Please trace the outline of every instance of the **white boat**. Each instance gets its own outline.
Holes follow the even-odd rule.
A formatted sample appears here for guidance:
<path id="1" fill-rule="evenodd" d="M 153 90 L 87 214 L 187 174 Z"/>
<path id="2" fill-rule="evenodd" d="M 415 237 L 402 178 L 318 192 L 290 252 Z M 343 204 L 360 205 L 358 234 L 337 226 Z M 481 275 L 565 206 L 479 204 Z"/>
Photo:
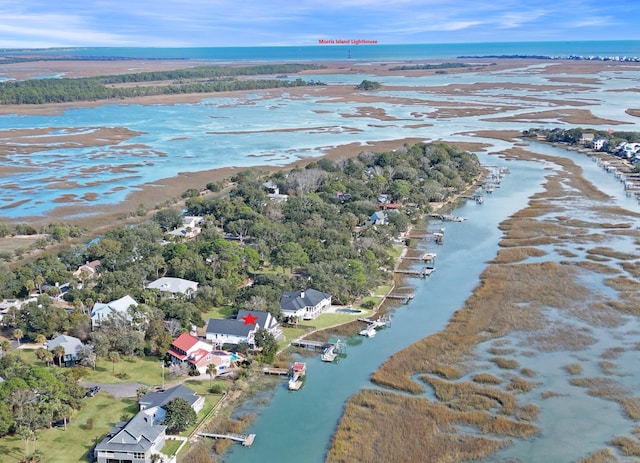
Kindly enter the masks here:
<path id="1" fill-rule="evenodd" d="M 335 351 L 333 346 L 326 347 L 321 357 L 321 360 L 325 362 L 332 362 L 336 359 L 338 354 Z"/>
<path id="2" fill-rule="evenodd" d="M 376 335 L 376 331 L 375 326 L 371 325 L 368 326 L 368 327 L 364 329 L 359 332 L 359 335 L 365 336 L 371 338 L 375 336 Z"/>

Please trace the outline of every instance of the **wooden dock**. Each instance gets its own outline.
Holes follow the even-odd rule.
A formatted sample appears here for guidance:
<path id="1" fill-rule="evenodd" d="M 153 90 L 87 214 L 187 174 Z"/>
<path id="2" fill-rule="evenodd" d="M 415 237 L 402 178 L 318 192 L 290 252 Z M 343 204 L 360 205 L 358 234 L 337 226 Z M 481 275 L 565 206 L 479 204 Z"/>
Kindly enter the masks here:
<path id="1" fill-rule="evenodd" d="M 287 376 L 289 375 L 289 371 L 288 369 L 280 368 L 276 368 L 264 367 L 262 370 L 264 373 L 270 375 Z"/>
<path id="2" fill-rule="evenodd" d="M 432 274 L 436 269 L 432 266 L 426 266 L 419 270 L 401 269 L 397 269 L 393 272 L 397 274 L 402 274 L 421 277 L 424 278 Z"/>
<path id="3" fill-rule="evenodd" d="M 250 447 L 253 443 L 255 439 L 256 435 L 252 434 L 245 435 L 229 433 L 225 434 L 205 433 L 201 432 L 196 435 L 200 436 L 218 439 L 228 439 L 233 440 L 237 442 L 241 442 L 244 447 Z"/>
<path id="4" fill-rule="evenodd" d="M 419 256 L 406 256 L 400 258 L 403 260 L 410 260 L 428 262 L 433 262 L 435 259 L 437 255 L 436 253 L 425 253 Z"/>
<path id="5" fill-rule="evenodd" d="M 394 299 L 403 301 L 404 304 L 407 304 L 410 300 L 414 299 L 415 295 L 412 293 L 408 293 L 410 294 L 389 294 L 385 297 L 388 299 Z"/>
<path id="6" fill-rule="evenodd" d="M 291 341 L 291 345 L 296 347 L 300 347 L 313 350 L 323 350 L 326 346 L 325 342 L 309 340 L 301 339 L 300 338 Z"/>
<path id="7" fill-rule="evenodd" d="M 458 222 L 462 222 L 466 220 L 465 218 L 457 216 L 446 214 L 431 213 L 431 214 L 426 215 L 430 218 L 437 219 L 444 221 Z"/>

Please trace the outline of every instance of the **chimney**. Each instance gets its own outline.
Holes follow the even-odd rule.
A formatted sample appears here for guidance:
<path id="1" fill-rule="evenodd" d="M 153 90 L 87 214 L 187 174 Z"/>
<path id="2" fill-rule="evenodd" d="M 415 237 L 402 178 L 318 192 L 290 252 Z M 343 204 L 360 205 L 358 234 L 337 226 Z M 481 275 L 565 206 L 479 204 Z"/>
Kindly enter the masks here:
<path id="1" fill-rule="evenodd" d="M 306 291 L 302 290 L 300 292 L 300 298 L 303 299 L 305 298 L 305 292 Z"/>

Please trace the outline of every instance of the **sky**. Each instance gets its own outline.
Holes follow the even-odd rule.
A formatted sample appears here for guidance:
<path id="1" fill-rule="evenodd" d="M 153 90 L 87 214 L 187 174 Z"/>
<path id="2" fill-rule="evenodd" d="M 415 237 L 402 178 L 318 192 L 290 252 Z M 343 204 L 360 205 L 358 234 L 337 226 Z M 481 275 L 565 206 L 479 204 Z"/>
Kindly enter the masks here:
<path id="1" fill-rule="evenodd" d="M 640 1 L 633 0 L 335 0 L 16 0 L 1 0 L 0 5 L 0 48 L 96 47 L 201 47 L 232 46 L 317 45 L 320 40 L 365 40 L 386 44 L 601 40 L 636 40 L 640 38 Z"/>

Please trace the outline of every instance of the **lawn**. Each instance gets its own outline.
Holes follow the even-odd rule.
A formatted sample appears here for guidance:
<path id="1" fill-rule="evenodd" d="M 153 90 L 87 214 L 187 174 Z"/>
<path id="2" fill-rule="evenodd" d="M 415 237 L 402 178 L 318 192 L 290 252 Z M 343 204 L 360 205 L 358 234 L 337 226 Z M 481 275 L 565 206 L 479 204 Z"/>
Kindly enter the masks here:
<path id="1" fill-rule="evenodd" d="M 205 320 L 210 319 L 218 319 L 229 318 L 234 314 L 234 310 L 232 306 L 225 306 L 213 308 L 207 312 L 203 313 L 201 317 Z"/>
<path id="2" fill-rule="evenodd" d="M 66 431 L 62 428 L 55 428 L 38 431 L 37 447 L 44 455 L 43 462 L 52 463 L 87 462 L 87 453 L 92 449 L 96 442 L 102 439 L 115 423 L 123 418 L 129 419 L 137 412 L 138 406 L 134 399 L 116 400 L 104 393 L 98 393 L 94 398 L 84 398 L 82 408 L 73 415 Z M 0 439 L 0 455 L 3 463 L 16 463 L 22 460 L 24 456 L 24 441 L 18 436 L 7 436 Z M 34 451 L 34 441 L 29 441 L 29 453 Z"/>
<path id="3" fill-rule="evenodd" d="M 97 362 L 95 371 L 89 368 L 85 368 L 86 374 L 82 379 L 84 381 L 111 384 L 134 381 L 143 383 L 150 386 L 162 384 L 162 372 L 161 362 L 158 357 L 135 357 L 132 359 L 126 358 L 122 358 L 114 364 L 107 359 L 99 358 Z M 122 375 L 120 379 L 113 374 L 114 369 L 116 374 Z M 166 368 L 164 372 L 166 378 Z"/>

